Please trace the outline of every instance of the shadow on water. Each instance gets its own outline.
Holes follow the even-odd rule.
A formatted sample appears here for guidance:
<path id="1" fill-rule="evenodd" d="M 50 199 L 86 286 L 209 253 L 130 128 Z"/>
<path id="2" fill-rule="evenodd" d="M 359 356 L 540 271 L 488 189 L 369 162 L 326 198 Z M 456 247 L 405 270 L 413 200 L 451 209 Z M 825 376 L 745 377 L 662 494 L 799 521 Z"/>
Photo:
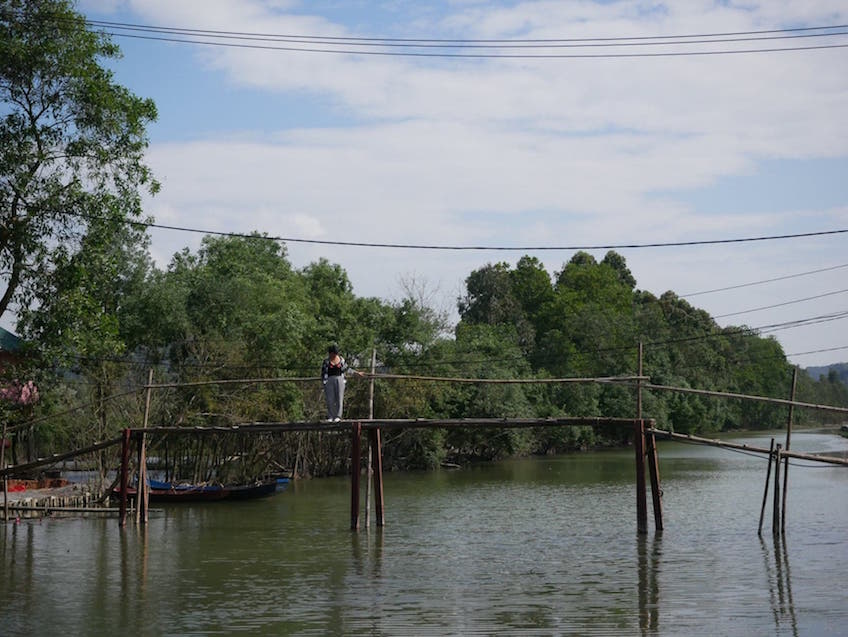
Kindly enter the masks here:
<path id="1" fill-rule="evenodd" d="M 789 559 L 785 535 L 772 535 L 773 543 L 770 551 L 769 545 L 764 538 L 760 538 L 766 573 L 772 614 L 774 618 L 776 632 L 780 632 L 781 628 L 788 622 L 793 636 L 797 637 L 799 633 L 792 590 Z"/>
<path id="2" fill-rule="evenodd" d="M 661 545 L 662 533 L 658 533 L 649 538 L 647 535 L 639 535 L 637 540 L 639 623 L 641 635 L 657 635 L 659 630 L 659 567 L 662 555 Z"/>

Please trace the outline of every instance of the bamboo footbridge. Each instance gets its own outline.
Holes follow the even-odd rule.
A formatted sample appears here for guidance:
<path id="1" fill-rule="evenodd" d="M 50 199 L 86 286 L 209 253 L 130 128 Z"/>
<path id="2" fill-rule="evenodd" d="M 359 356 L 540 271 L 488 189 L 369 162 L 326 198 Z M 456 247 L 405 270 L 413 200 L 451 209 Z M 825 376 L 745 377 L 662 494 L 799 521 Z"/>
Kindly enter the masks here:
<path id="1" fill-rule="evenodd" d="M 774 475 L 772 530 L 776 536 L 785 532 L 789 458 L 848 467 L 848 459 L 801 453 L 790 450 L 793 413 L 795 408 L 817 409 L 846 414 L 848 409 L 795 401 L 795 375 L 789 400 L 651 384 L 648 377 L 641 375 L 641 346 L 638 376 L 547 379 L 478 379 L 399 375 L 374 373 L 373 360 L 371 374 L 362 374 L 369 379 L 372 414 L 374 381 L 378 379 L 466 383 L 514 384 L 545 383 L 617 383 L 635 387 L 637 408 L 635 418 L 606 417 L 417 419 L 367 419 L 332 422 L 252 422 L 228 426 L 148 426 L 151 394 L 155 390 L 222 384 L 243 384 L 317 381 L 317 378 L 279 378 L 224 380 L 154 384 L 151 371 L 146 385 L 142 388 L 146 393 L 143 427 L 123 429 L 121 436 L 85 447 L 5 468 L 0 448 L 0 475 L 3 479 L 5 520 L 10 519 L 5 485 L 9 476 L 108 448 L 120 446 L 121 455 L 119 475 L 120 485 L 119 527 L 126 526 L 130 478 L 131 452 L 134 444 L 137 457 L 135 483 L 141 486 L 135 509 L 135 522 L 144 524 L 149 520 L 146 444 L 150 438 L 163 435 L 200 436 L 224 433 L 244 435 L 281 432 L 348 432 L 350 436 L 350 474 L 351 478 L 350 529 L 360 529 L 360 503 L 363 449 L 362 440 L 366 434 L 368 457 L 366 500 L 366 527 L 370 524 L 370 496 L 373 482 L 375 522 L 378 527 L 385 527 L 385 506 L 383 480 L 382 432 L 415 428 L 473 428 L 496 429 L 581 426 L 631 428 L 635 460 L 636 527 L 639 534 L 648 534 L 647 484 L 649 480 L 655 531 L 660 532 L 664 529 L 661 485 L 656 442 L 657 438 L 740 450 L 769 457 L 759 525 L 761 534 L 773 467 Z M 676 433 L 656 428 L 655 420 L 642 417 L 642 394 L 644 390 L 692 393 L 715 397 L 757 401 L 788 406 L 789 412 L 785 443 L 765 448 Z M 781 465 L 783 472 L 782 489 L 780 484 Z"/>

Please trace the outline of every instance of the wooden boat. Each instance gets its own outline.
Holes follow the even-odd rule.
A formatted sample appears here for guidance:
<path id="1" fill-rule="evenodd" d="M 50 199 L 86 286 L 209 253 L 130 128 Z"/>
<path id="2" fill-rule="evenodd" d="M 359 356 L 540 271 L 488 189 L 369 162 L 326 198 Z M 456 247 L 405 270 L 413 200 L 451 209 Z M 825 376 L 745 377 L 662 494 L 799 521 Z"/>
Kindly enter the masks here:
<path id="1" fill-rule="evenodd" d="M 150 480 L 149 501 L 154 502 L 205 502 L 227 500 L 246 500 L 269 496 L 285 488 L 288 482 L 288 478 L 277 478 L 244 485 L 198 484 L 183 484 Z M 132 498 L 136 497 L 137 487 L 129 487 L 128 496 Z M 120 497 L 120 488 L 116 488 L 113 492 L 115 496 Z"/>

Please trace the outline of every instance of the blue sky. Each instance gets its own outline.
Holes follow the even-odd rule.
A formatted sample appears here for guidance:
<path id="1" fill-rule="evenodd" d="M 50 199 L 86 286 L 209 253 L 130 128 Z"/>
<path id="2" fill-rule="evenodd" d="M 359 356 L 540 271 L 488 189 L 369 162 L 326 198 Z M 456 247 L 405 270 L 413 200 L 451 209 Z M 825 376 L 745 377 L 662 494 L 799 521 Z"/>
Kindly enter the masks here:
<path id="1" fill-rule="evenodd" d="M 848 229 L 848 49 L 663 58 L 506 60 L 380 57 L 251 50 L 115 38 L 125 55 L 112 66 L 119 81 L 157 103 L 160 118 L 150 129 L 149 161 L 164 187 L 146 206 L 158 222 L 170 225 L 311 239 L 464 245 L 599 245 L 747 237 Z M 459 0 L 439 3 L 254 0 L 80 0 L 78 8 L 91 19 L 192 29 L 344 37 L 523 39 L 650 36 L 751 31 L 848 23 L 848 6 L 836 0 L 745 2 L 486 2 Z M 846 234 L 828 237 L 686 248 L 621 249 L 640 287 L 655 293 L 703 291 L 847 264 Z M 323 256 L 346 267 L 357 294 L 394 300 L 412 288 L 452 313 L 467 274 L 488 262 L 517 260 L 523 253 L 374 250 L 289 243 L 289 256 L 297 268 Z M 846 289 L 847 267 L 693 298 L 692 302 L 716 316 Z M 793 361 L 805 367 L 848 359 L 848 348 L 806 355 L 806 351 L 848 347 L 845 319 L 774 332 Z M 732 324 L 766 325 L 848 310 L 848 294 L 833 294 L 819 299 L 732 317 Z M 153 256 L 163 268 L 175 251 L 199 245 L 198 235 L 153 230 Z M 552 273 L 574 252 L 535 252 Z M 808 39 L 702 47 L 795 46 L 813 43 Z M 826 43 L 848 44 L 848 35 L 826 39 Z"/>

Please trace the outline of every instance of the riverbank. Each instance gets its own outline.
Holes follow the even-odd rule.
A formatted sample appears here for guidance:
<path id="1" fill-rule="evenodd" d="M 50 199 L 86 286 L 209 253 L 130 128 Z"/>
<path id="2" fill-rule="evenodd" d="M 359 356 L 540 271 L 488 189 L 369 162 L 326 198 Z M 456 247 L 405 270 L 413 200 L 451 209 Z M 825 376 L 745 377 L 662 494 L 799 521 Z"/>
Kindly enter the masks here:
<path id="1" fill-rule="evenodd" d="M 5 509 L 9 508 L 9 519 L 37 517 L 64 510 L 72 510 L 78 513 L 88 510 L 95 512 L 103 508 L 98 495 L 88 484 L 67 484 L 59 486 L 40 488 L 30 488 L 22 490 L 10 491 L 5 494 L 5 502 L 0 498 L 0 518 L 5 519 Z"/>

